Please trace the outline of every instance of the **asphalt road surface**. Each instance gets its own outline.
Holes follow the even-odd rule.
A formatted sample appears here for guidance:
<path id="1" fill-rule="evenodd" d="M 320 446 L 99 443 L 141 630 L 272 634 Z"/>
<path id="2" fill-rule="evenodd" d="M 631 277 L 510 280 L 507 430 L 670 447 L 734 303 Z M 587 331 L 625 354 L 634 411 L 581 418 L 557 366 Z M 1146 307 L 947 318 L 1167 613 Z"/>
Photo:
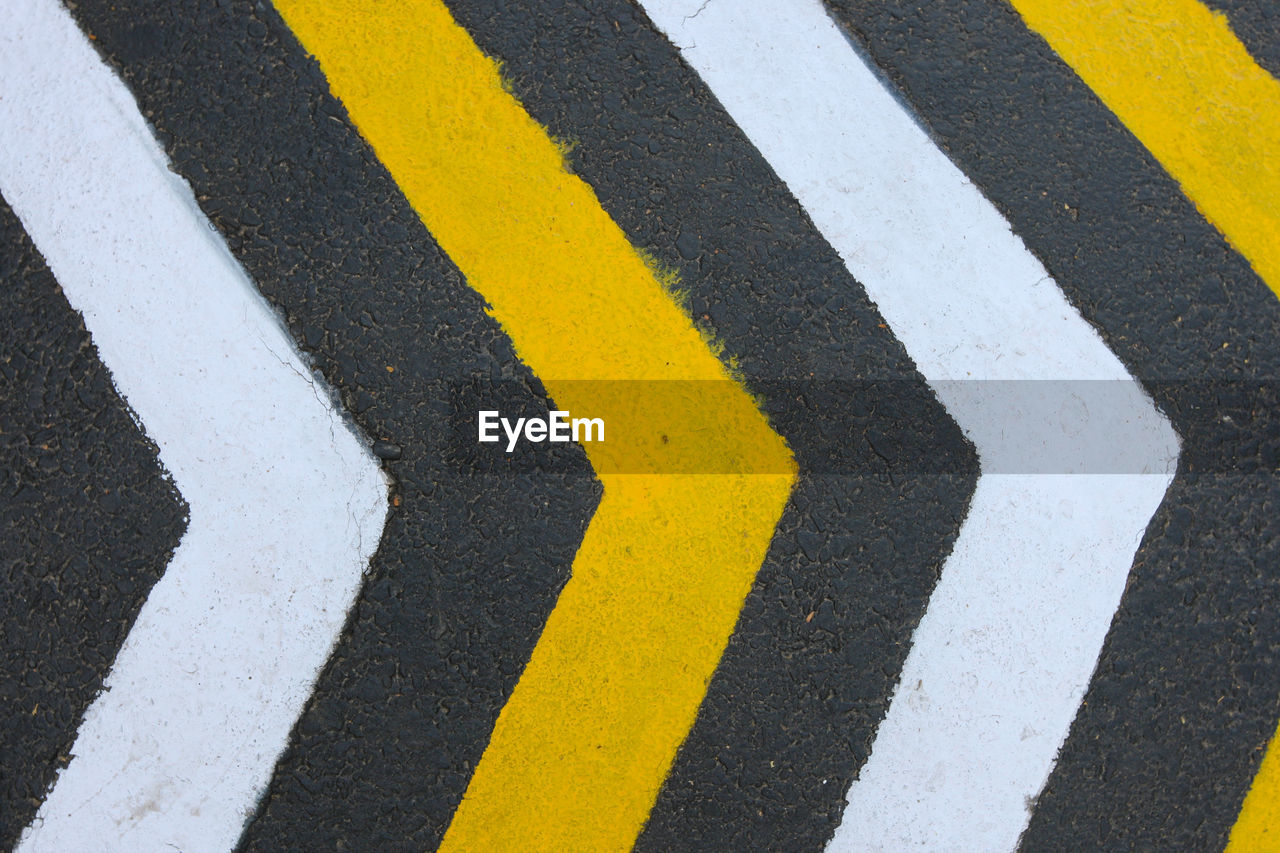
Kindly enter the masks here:
<path id="1" fill-rule="evenodd" d="M 209 0 L 19 0 L 0 43 L 0 847 L 22 851 L 821 850 L 1280 850 L 1280 772 L 1263 764 L 1280 719 L 1280 246 L 1280 10 L 1250 0 L 1137 0 L 879 2 L 430 0 L 408 3 Z M 604 418 L 604 443 L 477 442 L 477 412 L 536 418 L 561 409 Z"/>

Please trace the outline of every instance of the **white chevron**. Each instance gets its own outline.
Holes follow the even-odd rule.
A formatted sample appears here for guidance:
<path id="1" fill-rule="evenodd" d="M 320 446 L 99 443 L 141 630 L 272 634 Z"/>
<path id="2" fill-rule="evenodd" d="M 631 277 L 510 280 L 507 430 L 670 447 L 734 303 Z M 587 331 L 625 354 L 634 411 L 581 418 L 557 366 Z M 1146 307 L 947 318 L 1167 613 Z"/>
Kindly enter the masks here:
<path id="1" fill-rule="evenodd" d="M 870 758 L 848 793 L 849 803 L 829 850 L 1013 850 L 1056 758 L 1094 668 L 1142 534 L 1172 478 L 1179 445 L 1171 427 L 992 206 L 934 144 L 814 0 L 640 0 L 651 19 L 669 37 L 782 179 L 869 294 L 939 397 L 977 446 L 983 470 L 957 541 L 914 637 L 890 710 L 878 729 Z"/>
<path id="2" fill-rule="evenodd" d="M 6 0 L 6 26 L 0 29 L 0 186 L 75 309 L 80 311 L 104 362 L 191 509 L 188 528 L 162 578 L 151 591 L 74 741 L 73 756 L 18 845 L 22 853 L 96 851 L 227 851 L 233 847 L 338 636 L 380 535 L 387 510 L 387 485 L 373 457 L 296 352 L 290 337 L 197 206 L 190 187 L 173 173 L 124 84 L 108 70 L 58 0 Z"/>

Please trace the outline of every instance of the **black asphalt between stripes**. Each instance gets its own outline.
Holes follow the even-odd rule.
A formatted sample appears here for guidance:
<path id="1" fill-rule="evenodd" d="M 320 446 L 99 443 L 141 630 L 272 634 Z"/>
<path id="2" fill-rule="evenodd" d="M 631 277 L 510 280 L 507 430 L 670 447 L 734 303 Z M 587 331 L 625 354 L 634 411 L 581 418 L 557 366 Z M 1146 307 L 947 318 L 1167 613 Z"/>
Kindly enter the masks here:
<path id="1" fill-rule="evenodd" d="M 513 404 L 546 413 L 546 398 L 472 290 L 436 246 L 385 171 L 353 130 L 317 69 L 270 8 L 260 4 L 153 0 L 80 0 L 73 12 L 134 92 L 179 173 L 193 185 L 199 202 L 242 263 L 368 436 L 398 446 L 400 455 L 383 463 L 394 480 L 394 502 L 382 542 L 350 620 L 241 843 L 242 851 L 397 851 L 436 847 L 565 579 L 601 489 L 577 445 L 539 446 L 547 471 L 500 465 L 481 475 L 454 465 L 449 425 L 456 387 L 497 383 Z"/>
<path id="2" fill-rule="evenodd" d="M 620 1 L 583 3 L 450 0 L 449 7 L 485 52 L 500 60 L 518 99 L 553 135 L 574 143 L 571 164 L 635 244 L 677 272 L 695 322 L 723 343 L 799 461 L 802 474 L 693 730 L 680 752 L 636 850 L 821 850 L 839 820 L 847 787 L 867 756 L 919 619 L 966 509 L 976 478 L 976 457 L 858 285 L 759 155 L 677 53 L 632 4 Z M 830 476 L 827 430 L 862 419 L 857 454 L 867 461 L 862 475 Z M 862 399 L 859 390 L 888 392 L 874 400 Z M 868 377 L 893 381 L 858 387 Z"/>
<path id="3" fill-rule="evenodd" d="M 1231 28 L 1257 62 L 1274 76 L 1280 77 L 1280 6 L 1272 0 L 1205 0 L 1208 6 L 1227 15 Z"/>
<path id="4" fill-rule="evenodd" d="M 1185 453 L 1175 483 L 1146 533 L 1093 681 L 1021 846 L 1026 851 L 1148 850 L 1221 851 L 1280 711 L 1280 489 L 1272 464 L 1280 436 L 1276 406 L 1250 404 L 1251 428 L 1243 431 L 1222 416 L 1237 402 L 1217 384 L 1189 380 L 1212 378 L 1257 380 L 1273 390 L 1280 373 L 1280 302 L 1123 126 L 1040 38 L 1029 33 L 1011 7 L 1001 3 L 954 0 L 924 4 L 895 0 L 831 0 L 835 16 L 902 92 L 947 153 L 998 207 L 1085 317 L 1135 375 L 1143 380 L 1182 438 Z"/>
<path id="5" fill-rule="evenodd" d="M 0 849 L 9 850 L 36 813 L 46 790 L 68 759 L 82 715 L 98 691 L 146 595 L 163 572 L 185 528 L 186 508 L 157 458 L 157 450 L 135 424 L 113 386 L 78 313 L 72 309 L 11 209 L 0 199 L 0 449 L 0 703 Z"/>

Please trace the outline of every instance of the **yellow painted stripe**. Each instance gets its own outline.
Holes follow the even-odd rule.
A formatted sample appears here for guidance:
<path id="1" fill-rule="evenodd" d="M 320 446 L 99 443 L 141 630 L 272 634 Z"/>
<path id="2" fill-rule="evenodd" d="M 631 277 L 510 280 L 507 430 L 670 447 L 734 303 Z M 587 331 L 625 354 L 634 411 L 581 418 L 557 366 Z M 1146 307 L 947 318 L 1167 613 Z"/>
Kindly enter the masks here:
<path id="1" fill-rule="evenodd" d="M 1180 184 L 1201 211 L 1250 262 L 1257 273 L 1280 295 L 1280 129 L 1280 83 L 1259 66 L 1231 31 L 1226 17 L 1193 0 L 1010 0 L 1031 28 L 1041 34 Z"/>
<path id="2" fill-rule="evenodd" d="M 1280 746 L 1280 732 L 1268 746 L 1259 770 L 1254 780 L 1232 832 L 1226 849 L 1227 853 L 1273 853 L 1280 850 Z"/>
<path id="3" fill-rule="evenodd" d="M 277 6 L 304 46 L 316 55 L 331 87 L 437 240 L 466 276 L 561 408 L 607 421 L 606 443 L 584 445 L 604 484 L 604 494 L 554 611 L 514 692 L 505 706 L 441 848 L 447 851 L 625 850 L 633 846 L 678 747 L 690 728 L 795 479 L 790 453 L 599 203 L 590 187 L 567 171 L 556 144 L 504 89 L 496 63 L 485 57 L 438 0 L 405 2 L 277 0 Z M 616 470 L 737 472 L 716 474 L 604 473 Z M 608 382 L 673 379 L 710 382 Z"/>

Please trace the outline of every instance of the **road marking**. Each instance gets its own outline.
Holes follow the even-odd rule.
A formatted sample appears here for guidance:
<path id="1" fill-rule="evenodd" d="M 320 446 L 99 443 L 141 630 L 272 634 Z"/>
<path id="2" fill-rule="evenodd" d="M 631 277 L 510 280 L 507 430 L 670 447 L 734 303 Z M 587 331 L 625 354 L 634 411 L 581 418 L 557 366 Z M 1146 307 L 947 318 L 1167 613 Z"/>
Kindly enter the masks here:
<path id="1" fill-rule="evenodd" d="M 1257 274 L 1280 296 L 1280 158 L 1280 82 L 1259 66 L 1231 30 L 1227 16 L 1191 0 L 1009 0 L 1031 30 L 1042 36 L 1167 170 L 1206 217 L 1252 265 Z M 1268 748 L 1230 837 L 1229 851 L 1261 849 L 1258 845 L 1267 832 L 1280 833 L 1280 759 Z"/>
<path id="2" fill-rule="evenodd" d="M 977 445 L 984 467 L 967 517 L 913 641 L 890 709 L 850 798 L 831 850 L 1013 849 L 1028 820 L 1029 804 L 1042 788 L 1088 683 L 1143 531 L 1171 480 L 1178 441 L 1168 424 L 992 206 L 931 141 L 815 2 L 642 0 L 642 4 L 781 177 L 874 300 L 944 404 Z M 1116 433 L 1111 438 L 1143 473 L 1086 474 L 1093 460 L 1083 445 L 1056 459 L 1062 433 L 1091 429 L 1091 389 L 1102 389 Z M 991 460 L 1005 456 L 1002 432 L 1022 448 L 1039 446 L 1051 473 L 992 473 Z M 996 382 L 975 380 L 1103 380 L 1091 382 Z"/>
<path id="3" fill-rule="evenodd" d="M 68 298 L 83 317 L 102 358 L 189 506 L 190 523 L 163 577 L 154 585 L 77 736 L 71 760 L 19 842 L 19 851 L 226 851 L 233 847 L 337 638 L 379 538 L 387 509 L 386 483 L 371 455 L 295 351 L 288 334 L 198 208 L 190 187 L 173 173 L 124 84 L 112 74 L 57 0 L 13 0 L 0 39 L 0 186 Z"/>
<path id="4" fill-rule="evenodd" d="M 1280 733 L 1277 733 L 1266 747 L 1261 764 L 1242 805 L 1240 812 L 1230 834 L 1225 853 L 1252 853 L 1275 850 L 1280 843 Z"/>
<path id="5" fill-rule="evenodd" d="M 604 486 L 604 496 L 574 562 L 572 574 L 504 711 L 443 841 L 442 850 L 627 850 L 634 844 L 681 741 L 690 728 L 785 505 L 794 477 L 794 464 L 784 444 L 725 370 L 584 182 L 570 174 L 555 143 L 504 89 L 497 69 L 437 0 L 388 5 L 359 0 L 327 4 L 288 0 L 276 4 L 303 45 L 317 56 L 332 88 L 441 246 L 467 277 L 561 409 L 605 420 L 610 439 L 583 445 Z M 668 380 L 708 380 L 692 395 L 691 383 Z M 738 472 L 673 475 L 674 470 Z"/>
<path id="6" fill-rule="evenodd" d="M 1280 296 L 1280 158 L 1280 83 L 1259 66 L 1231 30 L 1226 16 L 1194 0 L 1009 0 L 1030 28 L 1043 37 L 1170 173 L 1203 213 L 1228 239 L 1272 289 Z"/>

